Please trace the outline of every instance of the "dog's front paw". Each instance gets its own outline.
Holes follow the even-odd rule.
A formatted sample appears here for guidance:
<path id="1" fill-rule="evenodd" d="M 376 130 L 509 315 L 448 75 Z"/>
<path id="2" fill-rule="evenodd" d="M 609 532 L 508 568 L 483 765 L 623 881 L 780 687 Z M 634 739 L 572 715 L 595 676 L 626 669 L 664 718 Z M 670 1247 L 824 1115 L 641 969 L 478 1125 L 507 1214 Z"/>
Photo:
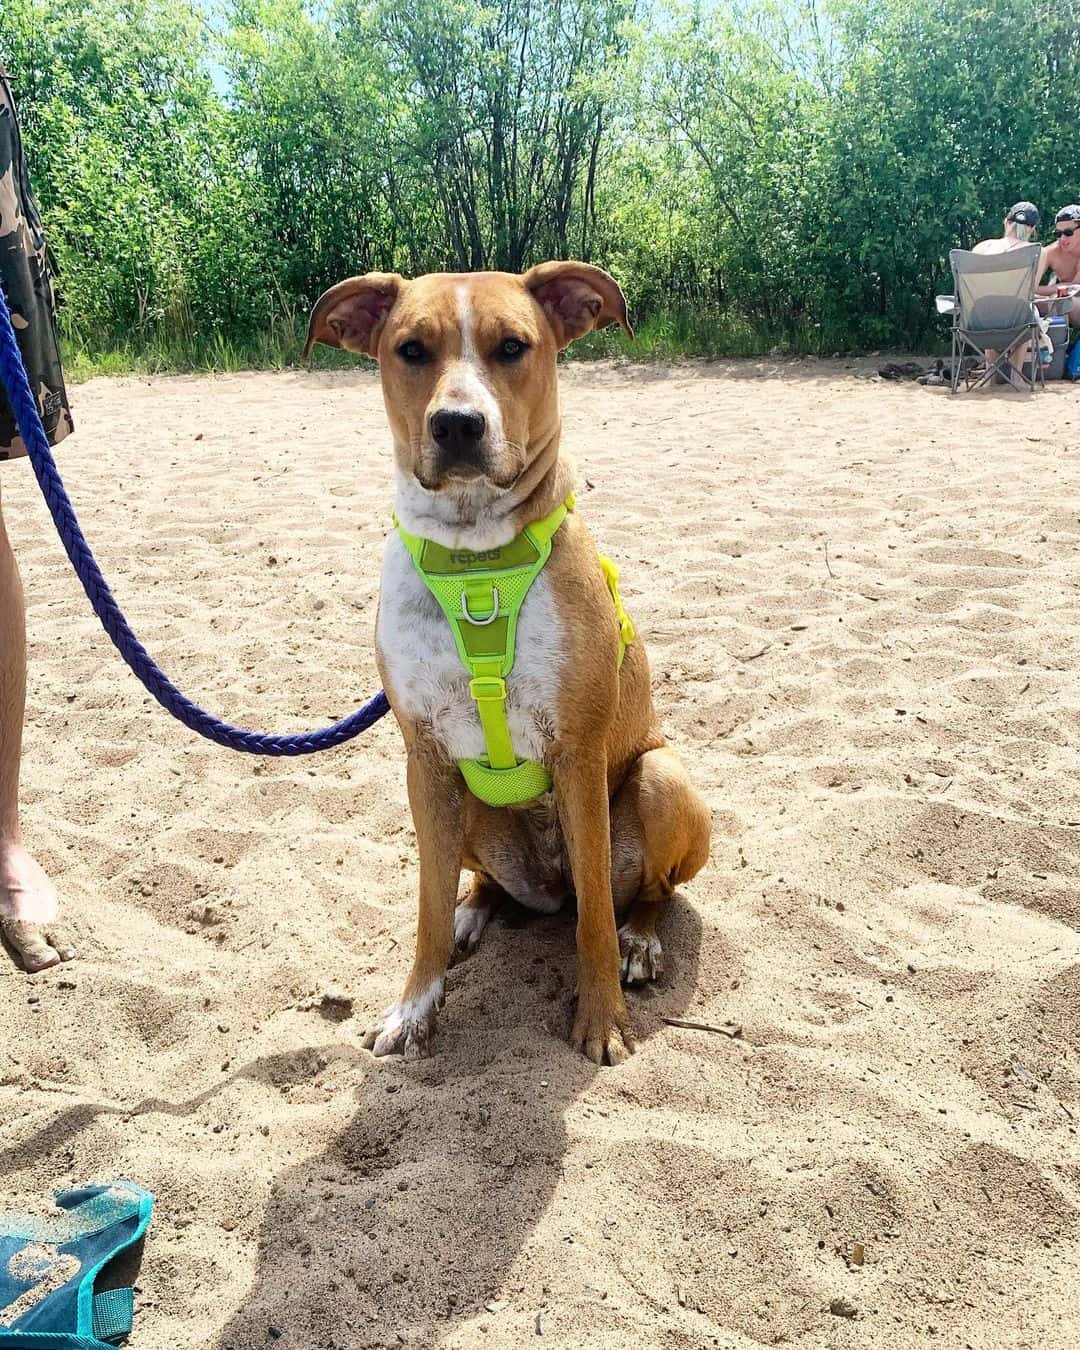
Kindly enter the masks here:
<path id="1" fill-rule="evenodd" d="M 445 980 L 439 978 L 419 992 L 411 995 L 407 994 L 398 1002 L 386 1009 L 380 1021 L 366 1032 L 362 1045 L 379 1057 L 392 1054 L 400 1054 L 407 1059 L 416 1059 L 430 1056 L 430 1043 L 436 1027 L 437 1014 L 444 1004 Z"/>
<path id="2" fill-rule="evenodd" d="M 625 1062 L 634 1051 L 635 1043 L 629 1016 L 619 987 L 616 983 L 613 994 L 609 991 L 588 991 L 583 987 L 579 993 L 578 1009 L 570 1039 L 572 1047 L 581 1052 L 595 1064 L 612 1066 Z"/>
<path id="3" fill-rule="evenodd" d="M 642 934 L 628 925 L 619 929 L 618 934 L 623 983 L 631 984 L 657 980 L 663 972 L 663 953 L 659 938 L 654 934 Z"/>

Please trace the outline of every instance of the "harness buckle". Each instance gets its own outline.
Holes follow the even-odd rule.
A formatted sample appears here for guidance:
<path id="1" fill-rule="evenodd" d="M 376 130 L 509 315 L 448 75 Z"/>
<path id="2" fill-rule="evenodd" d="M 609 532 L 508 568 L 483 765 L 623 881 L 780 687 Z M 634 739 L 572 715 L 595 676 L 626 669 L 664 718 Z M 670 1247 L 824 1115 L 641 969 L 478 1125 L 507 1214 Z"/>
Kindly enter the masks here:
<path id="1" fill-rule="evenodd" d="M 470 695 L 476 701 L 506 701 L 506 687 L 505 680 L 499 677 L 489 676 L 480 676 L 471 679 L 469 685 Z"/>
<path id="2" fill-rule="evenodd" d="M 500 601 L 498 587 L 492 587 L 492 599 L 493 607 L 490 615 L 484 618 L 475 617 L 469 611 L 467 594 L 463 591 L 461 597 L 461 610 L 464 620 L 474 626 L 487 626 L 495 622 L 499 617 Z"/>

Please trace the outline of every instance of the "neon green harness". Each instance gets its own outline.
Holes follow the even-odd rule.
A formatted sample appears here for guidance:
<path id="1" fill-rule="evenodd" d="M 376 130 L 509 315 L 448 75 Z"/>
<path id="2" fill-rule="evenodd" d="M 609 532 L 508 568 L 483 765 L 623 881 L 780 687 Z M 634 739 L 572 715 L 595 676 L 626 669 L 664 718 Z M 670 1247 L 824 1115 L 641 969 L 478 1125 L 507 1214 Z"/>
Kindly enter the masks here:
<path id="1" fill-rule="evenodd" d="M 505 547 L 477 552 L 455 549 L 412 535 L 397 523 L 398 533 L 418 572 L 449 621 L 460 658 L 470 674 L 470 695 L 475 699 L 488 754 L 478 758 L 457 761 L 469 790 L 483 802 L 498 807 L 527 804 L 551 789 L 551 776 L 540 762 L 516 758 L 506 713 L 506 679 L 513 668 L 518 617 L 526 595 L 550 556 L 553 538 L 574 504 L 573 495 L 548 516 L 528 526 Z M 618 594 L 618 571 L 607 558 L 599 559 L 616 608 L 620 637 L 619 666 L 635 631 Z"/>

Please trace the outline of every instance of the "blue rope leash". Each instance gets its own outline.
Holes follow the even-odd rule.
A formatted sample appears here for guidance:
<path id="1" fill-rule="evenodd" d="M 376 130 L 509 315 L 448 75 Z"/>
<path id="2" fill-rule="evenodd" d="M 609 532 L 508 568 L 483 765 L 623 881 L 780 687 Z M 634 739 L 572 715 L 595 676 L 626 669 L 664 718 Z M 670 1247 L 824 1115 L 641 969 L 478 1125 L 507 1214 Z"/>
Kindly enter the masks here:
<path id="1" fill-rule="evenodd" d="M 262 734 L 234 727 L 203 711 L 170 682 L 135 636 L 119 608 L 82 533 L 56 465 L 21 358 L 5 297 L 0 289 L 0 376 L 38 481 L 67 554 L 100 621 L 127 664 L 155 699 L 188 728 L 227 748 L 262 755 L 295 756 L 333 748 L 366 730 L 389 711 L 388 699 L 382 690 L 355 713 L 329 726 L 291 736 Z"/>

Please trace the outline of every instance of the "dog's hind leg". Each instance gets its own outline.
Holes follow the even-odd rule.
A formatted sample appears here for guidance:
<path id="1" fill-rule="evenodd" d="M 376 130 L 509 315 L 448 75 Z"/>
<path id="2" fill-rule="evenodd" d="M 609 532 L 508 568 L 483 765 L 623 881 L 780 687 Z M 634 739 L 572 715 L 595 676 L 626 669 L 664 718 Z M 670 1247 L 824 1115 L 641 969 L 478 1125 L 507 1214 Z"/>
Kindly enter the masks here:
<path id="1" fill-rule="evenodd" d="M 482 871 L 475 873 L 470 893 L 456 908 L 454 921 L 455 953 L 458 958 L 466 957 L 475 950 L 489 921 L 504 900 L 508 898 L 506 891 Z"/>
<path id="2" fill-rule="evenodd" d="M 690 880 L 708 861 L 712 819 L 706 804 L 693 787 L 675 752 L 666 747 L 648 752 L 637 761 L 611 805 L 612 847 L 612 890 L 617 917 L 622 921 L 618 933 L 623 983 L 636 983 L 657 979 L 663 970 L 663 953 L 657 930 L 658 919 L 676 886 Z"/>

